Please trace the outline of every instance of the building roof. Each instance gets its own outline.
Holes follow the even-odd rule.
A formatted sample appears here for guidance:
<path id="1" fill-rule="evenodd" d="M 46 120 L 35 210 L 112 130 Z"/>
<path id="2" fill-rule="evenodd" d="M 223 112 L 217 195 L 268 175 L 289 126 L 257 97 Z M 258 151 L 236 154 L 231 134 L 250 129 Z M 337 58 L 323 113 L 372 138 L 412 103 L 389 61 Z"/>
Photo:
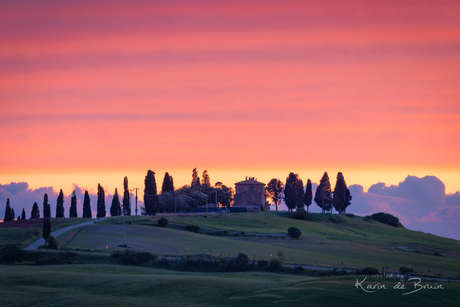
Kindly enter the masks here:
<path id="1" fill-rule="evenodd" d="M 245 177 L 247 178 L 246 180 L 235 183 L 235 185 L 239 184 L 243 184 L 243 185 L 245 184 L 250 185 L 259 184 L 264 185 L 266 184 L 256 181 L 255 177 Z"/>

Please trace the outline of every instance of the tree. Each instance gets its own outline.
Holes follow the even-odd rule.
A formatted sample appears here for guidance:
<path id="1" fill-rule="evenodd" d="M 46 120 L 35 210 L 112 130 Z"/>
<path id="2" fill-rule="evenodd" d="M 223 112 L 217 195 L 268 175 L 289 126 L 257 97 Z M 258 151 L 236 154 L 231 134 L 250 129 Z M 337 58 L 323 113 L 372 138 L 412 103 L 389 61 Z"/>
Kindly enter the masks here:
<path id="1" fill-rule="evenodd" d="M 111 216 L 120 216 L 121 214 L 121 206 L 117 189 L 115 189 L 115 193 L 114 193 L 111 205 L 110 212 Z"/>
<path id="2" fill-rule="evenodd" d="M 12 213 L 11 207 L 10 206 L 10 202 L 9 198 L 7 198 L 4 219 L 3 221 L 5 222 L 12 221 L 14 216 Z"/>
<path id="3" fill-rule="evenodd" d="M 347 194 L 347 186 L 345 182 L 343 174 L 340 171 L 337 175 L 336 185 L 335 186 L 333 194 L 333 205 L 336 211 L 340 214 L 340 213 L 344 213 L 347 206 L 348 201 Z"/>
<path id="4" fill-rule="evenodd" d="M 72 192 L 71 197 L 71 203 L 69 213 L 69 217 L 78 217 L 77 210 L 77 200 L 75 188 Z"/>
<path id="5" fill-rule="evenodd" d="M 37 203 L 36 201 L 33 205 L 31 212 L 31 216 L 30 219 L 36 219 L 40 218 L 39 208 Z"/>
<path id="6" fill-rule="evenodd" d="M 309 212 L 309 206 L 311 205 L 312 201 L 312 184 L 310 179 L 308 179 L 307 182 L 306 188 L 303 201 L 304 204 L 307 208 L 307 212 Z"/>
<path id="7" fill-rule="evenodd" d="M 191 188 L 196 188 L 194 187 L 200 186 L 200 179 L 198 175 L 197 169 L 195 167 L 192 172 L 192 177 Z"/>
<path id="8" fill-rule="evenodd" d="M 98 195 L 97 206 L 97 218 L 105 217 L 106 215 L 105 196 L 105 192 L 103 188 L 102 188 L 100 184 L 98 184 L 98 192 L 97 197 Z"/>
<path id="9" fill-rule="evenodd" d="M 48 196 L 45 192 L 44 197 L 43 208 L 43 212 L 44 218 L 51 218 L 51 214 L 50 205 L 48 202 Z"/>
<path id="10" fill-rule="evenodd" d="M 289 211 L 292 211 L 295 207 L 296 209 L 297 199 L 296 191 L 292 183 L 287 183 L 284 190 L 284 199 L 285 203 L 288 208 Z"/>
<path id="11" fill-rule="evenodd" d="M 164 178 L 162 186 L 162 190 L 161 193 L 165 193 L 167 192 L 174 191 L 173 177 L 168 174 L 170 173 L 166 172 Z M 156 186 L 155 189 L 156 191 Z"/>
<path id="12" fill-rule="evenodd" d="M 278 211 L 278 205 L 280 201 L 282 198 L 283 184 L 281 180 L 274 178 L 269 181 L 266 187 L 266 192 L 269 198 L 272 200 L 276 207 L 276 211 Z"/>
<path id="13" fill-rule="evenodd" d="M 23 208 L 21 216 L 21 220 L 25 220 L 26 218 L 26 214 L 24 208 Z"/>
<path id="14" fill-rule="evenodd" d="M 64 198 L 63 193 L 61 188 L 59 195 L 57 199 L 56 212 L 56 218 L 63 218 L 64 216 L 64 205 L 63 207 Z"/>
<path id="15" fill-rule="evenodd" d="M 204 186 L 210 187 L 211 186 L 210 177 L 207 170 L 205 170 L 202 175 L 201 185 L 202 184 Z"/>
<path id="16" fill-rule="evenodd" d="M 15 213 L 13 208 L 11 208 L 11 217 L 12 219 L 10 220 L 14 221 L 16 217 L 15 218 Z"/>
<path id="17" fill-rule="evenodd" d="M 320 181 L 320 183 L 317 188 L 314 200 L 321 209 L 322 207 L 322 213 L 323 213 L 332 209 L 332 191 L 329 179 L 327 172 L 326 171 Z"/>
<path id="18" fill-rule="evenodd" d="M 51 223 L 49 219 L 45 217 L 43 223 L 43 239 L 47 240 L 50 235 L 51 231 Z"/>
<path id="19" fill-rule="evenodd" d="M 347 187 L 346 194 L 346 206 L 344 210 L 344 214 L 346 212 L 346 208 L 351 205 L 352 196 L 350 191 Z"/>
<path id="20" fill-rule="evenodd" d="M 148 215 L 155 215 L 159 204 L 159 201 L 157 191 L 157 187 L 155 178 L 155 174 L 152 170 L 148 170 L 147 174 L 144 181 L 144 206 L 143 210 L 144 210 L 143 214 Z M 171 178 L 168 173 L 165 173 L 165 180 Z M 163 181 L 163 185 L 165 184 Z"/>
<path id="21" fill-rule="evenodd" d="M 123 214 L 126 215 L 131 215 L 130 200 L 129 190 L 128 185 L 128 179 L 125 175 L 123 185 L 124 186 L 123 205 Z"/>
<path id="22" fill-rule="evenodd" d="M 303 186 L 303 182 L 300 178 L 298 174 L 294 174 L 292 171 L 286 179 L 286 186 L 291 183 L 293 190 L 285 188 L 284 192 L 285 196 L 285 202 L 287 197 L 291 203 L 290 204 L 289 206 L 286 202 L 286 204 L 291 211 L 295 208 L 299 209 L 303 208 L 304 204 L 303 199 L 304 193 Z M 294 193 L 294 195 L 289 195 L 290 192 Z"/>
<path id="23" fill-rule="evenodd" d="M 89 195 L 87 190 L 85 190 L 84 200 L 83 205 L 83 213 L 82 217 L 85 218 L 92 218 L 92 215 L 90 201 Z"/>

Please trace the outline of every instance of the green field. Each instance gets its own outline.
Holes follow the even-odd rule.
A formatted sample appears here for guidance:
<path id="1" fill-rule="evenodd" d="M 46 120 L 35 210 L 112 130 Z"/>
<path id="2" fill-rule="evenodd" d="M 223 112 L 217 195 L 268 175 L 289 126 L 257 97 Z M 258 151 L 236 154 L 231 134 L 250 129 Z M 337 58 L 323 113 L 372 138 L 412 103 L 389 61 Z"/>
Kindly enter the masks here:
<path id="1" fill-rule="evenodd" d="M 343 215 L 333 215 L 328 220 L 327 215 L 313 214 L 317 221 L 304 221 L 289 219 L 285 214 L 270 212 L 257 213 L 225 214 L 193 215 L 181 215 L 173 214 L 163 215 L 173 224 L 166 228 L 154 227 L 160 216 L 150 217 L 132 217 L 132 225 L 125 225 L 126 242 L 132 249 L 145 250 L 159 254 L 193 254 L 232 255 L 242 252 L 247 254 L 252 258 L 269 260 L 280 249 L 286 254 L 286 263 L 309 265 L 315 265 L 341 268 L 344 261 L 344 268 L 359 269 L 371 266 L 376 268 L 389 267 L 389 272 L 397 272 L 400 267 L 410 266 L 419 274 L 429 276 L 456 277 L 460 276 L 460 241 L 443 238 L 432 235 L 389 226 L 378 222 L 369 222 L 360 217 L 350 217 Z M 116 250 L 118 244 L 123 243 L 122 218 L 113 218 L 101 222 L 99 226 L 86 227 L 70 238 L 66 247 L 70 249 L 91 250 Z M 304 233 L 299 240 L 290 238 L 286 233 L 289 226 L 297 226 Z M 185 231 L 185 224 L 193 224 L 202 227 L 200 233 Z"/>
<path id="2" fill-rule="evenodd" d="M 252 258 L 270 260 L 281 249 L 286 256 L 286 263 L 327 267 L 359 269 L 370 266 L 376 268 L 389 267 L 388 273 L 397 274 L 399 267 L 411 265 L 418 276 L 429 276 L 444 279 L 436 282 L 422 279 L 421 285 L 438 286 L 442 284 L 442 289 L 424 289 L 409 295 L 402 295 L 417 288 L 404 276 L 405 291 L 393 289 L 400 279 L 394 277 L 366 277 L 364 286 L 379 283 L 387 288 L 369 294 L 354 285 L 364 279 L 363 275 L 321 277 L 252 271 L 234 273 L 195 273 L 156 269 L 148 267 L 124 266 L 113 264 L 105 255 L 124 248 L 117 247 L 123 242 L 122 217 L 106 219 L 97 225 L 75 229 L 59 237 L 61 250 L 79 251 L 77 261 L 67 265 L 50 265 L 32 266 L 32 261 L 10 265 L 0 265 L 0 295 L 3 306 L 87 306 L 352 306 L 456 306 L 460 298 L 460 281 L 448 282 L 445 278 L 460 278 L 460 242 L 402 228 L 397 228 L 351 215 L 309 214 L 310 221 L 293 220 L 284 212 L 263 212 L 232 214 L 168 214 L 151 217 L 132 216 L 130 224 L 125 224 L 125 238 L 130 250 L 140 250 L 167 256 L 205 254 L 215 256 L 230 256 L 242 252 Z M 0 243 L 18 243 L 25 247 L 41 236 L 41 222 L 24 222 L 22 229 L 19 224 L 5 223 L 0 228 Z M 88 221 L 83 219 L 52 219 L 53 231 L 63 227 Z M 303 233 L 299 240 L 288 237 L 287 228 L 297 226 Z M 166 228 L 156 227 L 159 217 L 166 217 L 171 225 Z M 199 233 L 184 230 L 187 224 L 201 226 Z"/>
<path id="3" fill-rule="evenodd" d="M 391 289 L 397 283 L 397 279 L 370 279 L 374 282 L 386 283 L 387 287 L 371 294 L 355 287 L 356 277 L 312 278 L 301 276 L 267 273 L 244 272 L 238 273 L 187 273 L 137 267 L 97 264 L 99 265 L 31 266 L 20 265 L 10 266 L 0 265 L 0 295 L 3 306 L 180 306 L 376 306 L 456 306 L 460 297 L 460 283 L 442 283 L 443 289 L 431 290 L 424 289 L 409 295 L 401 295 L 414 289 L 412 283 L 405 281 L 409 290 L 405 291 Z"/>

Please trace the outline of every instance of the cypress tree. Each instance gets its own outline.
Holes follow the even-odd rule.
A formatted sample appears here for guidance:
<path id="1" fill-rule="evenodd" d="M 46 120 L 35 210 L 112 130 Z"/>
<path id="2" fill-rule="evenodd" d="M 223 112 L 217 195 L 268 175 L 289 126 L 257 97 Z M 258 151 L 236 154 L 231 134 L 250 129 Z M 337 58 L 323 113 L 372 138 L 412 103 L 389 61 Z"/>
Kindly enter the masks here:
<path id="1" fill-rule="evenodd" d="M 90 201 L 89 195 L 87 190 L 85 190 L 84 200 L 83 205 L 83 213 L 82 217 L 85 218 L 92 218 L 92 215 Z"/>
<path id="2" fill-rule="evenodd" d="M 69 211 L 69 217 L 78 217 L 77 210 L 77 200 L 75 188 L 72 192 L 71 197 L 71 203 Z"/>
<path id="3" fill-rule="evenodd" d="M 197 169 L 195 167 L 192 172 L 192 178 L 191 187 L 194 188 L 198 186 L 200 186 L 200 179 L 198 175 Z"/>
<path id="4" fill-rule="evenodd" d="M 124 186 L 123 205 L 123 214 L 126 215 L 131 215 L 130 200 L 128 184 L 128 179 L 125 175 L 123 185 Z"/>
<path id="5" fill-rule="evenodd" d="M 3 221 L 5 222 L 12 221 L 13 219 L 12 211 L 10 206 L 10 202 L 9 198 L 7 198 L 4 219 Z"/>
<path id="6" fill-rule="evenodd" d="M 304 207 L 304 201 L 303 197 L 304 195 L 303 182 L 300 178 L 298 174 L 294 174 L 292 171 L 286 179 L 286 187 L 289 183 L 293 186 L 293 190 L 291 191 L 295 194 L 294 196 L 290 196 L 286 195 L 286 193 L 290 193 L 290 190 L 285 190 L 285 197 L 291 198 L 291 199 L 296 201 L 290 206 L 293 206 L 291 210 L 295 208 L 299 209 Z"/>
<path id="7" fill-rule="evenodd" d="M 144 202 L 145 208 L 144 208 L 146 216 L 147 215 L 155 215 L 158 207 L 159 199 L 157 193 L 157 189 L 155 177 L 155 173 L 153 171 L 149 170 L 148 171 L 144 181 L 145 186 L 144 191 Z M 167 177 L 167 175 L 171 178 L 167 172 L 165 175 L 165 181 Z M 164 186 L 164 181 L 163 184 Z"/>
<path id="8" fill-rule="evenodd" d="M 31 212 L 31 216 L 30 219 L 36 219 L 40 218 L 39 208 L 37 202 L 34 202 Z"/>
<path id="9" fill-rule="evenodd" d="M 106 216 L 105 197 L 105 192 L 103 188 L 102 188 L 100 184 L 98 184 L 98 193 L 97 212 L 97 218 L 105 217 Z"/>
<path id="10" fill-rule="evenodd" d="M 49 236 L 51 232 L 51 223 L 49 219 L 45 217 L 43 223 L 43 237 L 45 240 L 46 241 Z"/>
<path id="11" fill-rule="evenodd" d="M 14 221 L 16 217 L 15 218 L 15 213 L 13 208 L 11 208 L 11 221 Z"/>
<path id="12" fill-rule="evenodd" d="M 115 189 L 115 193 L 114 193 L 111 205 L 110 212 L 111 216 L 120 216 L 121 214 L 121 206 L 117 189 Z"/>
<path id="13" fill-rule="evenodd" d="M 344 213 L 346 212 L 346 208 L 351 205 L 352 196 L 350 191 L 347 187 L 346 192 L 346 205 L 343 211 Z"/>
<path id="14" fill-rule="evenodd" d="M 285 185 L 284 194 L 285 194 L 284 199 L 285 202 L 287 207 L 288 207 L 289 211 L 292 211 L 295 207 L 296 209 L 297 199 L 296 191 L 293 184 L 292 183 L 288 183 Z"/>
<path id="15" fill-rule="evenodd" d="M 168 172 L 166 172 L 164 178 L 162 186 L 162 189 L 161 193 L 170 192 L 170 191 L 174 191 L 173 177 L 171 176 L 170 176 Z"/>
<path id="16" fill-rule="evenodd" d="M 311 205 L 312 201 L 312 184 L 310 179 L 308 179 L 307 182 L 306 188 L 303 201 L 304 204 L 307 208 L 307 212 L 309 212 L 309 206 Z"/>
<path id="17" fill-rule="evenodd" d="M 64 218 L 64 205 L 63 207 L 64 200 L 64 196 L 61 188 L 59 195 L 57 199 L 56 212 L 56 218 Z"/>
<path id="18" fill-rule="evenodd" d="M 335 209 L 339 214 L 344 212 L 346 208 L 348 199 L 347 198 L 347 186 L 345 182 L 343 174 L 340 171 L 337 175 L 336 185 L 335 186 L 333 196 L 333 205 Z"/>
<path id="19" fill-rule="evenodd" d="M 48 202 L 48 196 L 45 192 L 43 206 L 43 212 L 44 218 L 51 218 L 51 214 L 50 205 Z"/>
<path id="20" fill-rule="evenodd" d="M 326 171 L 320 181 L 320 183 L 317 188 L 314 200 L 321 209 L 322 207 L 322 213 L 323 213 L 332 209 L 332 191 L 329 179 L 327 172 Z"/>
<path id="21" fill-rule="evenodd" d="M 23 208 L 21 216 L 21 220 L 25 220 L 26 218 L 26 214 L 24 208 Z"/>

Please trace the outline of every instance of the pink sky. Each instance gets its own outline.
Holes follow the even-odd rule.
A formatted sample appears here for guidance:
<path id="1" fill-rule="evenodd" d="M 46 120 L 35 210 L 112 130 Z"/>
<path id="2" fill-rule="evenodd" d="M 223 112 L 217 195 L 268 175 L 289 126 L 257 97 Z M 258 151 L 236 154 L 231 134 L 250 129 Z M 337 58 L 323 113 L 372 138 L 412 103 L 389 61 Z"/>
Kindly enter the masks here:
<path id="1" fill-rule="evenodd" d="M 316 183 L 327 170 L 333 182 L 338 171 L 343 171 L 348 184 L 360 184 L 367 188 L 378 182 L 397 184 L 409 175 L 435 175 L 444 182 L 447 194 L 459 191 L 460 159 L 460 3 L 456 1 L 245 1 L 45 1 L 1 1 L 0 9 L 0 183 L 27 181 L 31 188 L 52 186 L 69 194 L 73 183 L 94 190 L 99 182 L 111 192 L 122 187 L 123 176 L 128 175 L 133 186 L 142 187 L 147 169 L 154 169 L 160 182 L 166 170 L 173 176 L 177 187 L 190 182 L 192 168 L 208 169 L 212 180 L 231 185 L 249 175 L 267 183 L 273 176 L 284 180 L 291 170 Z"/>

